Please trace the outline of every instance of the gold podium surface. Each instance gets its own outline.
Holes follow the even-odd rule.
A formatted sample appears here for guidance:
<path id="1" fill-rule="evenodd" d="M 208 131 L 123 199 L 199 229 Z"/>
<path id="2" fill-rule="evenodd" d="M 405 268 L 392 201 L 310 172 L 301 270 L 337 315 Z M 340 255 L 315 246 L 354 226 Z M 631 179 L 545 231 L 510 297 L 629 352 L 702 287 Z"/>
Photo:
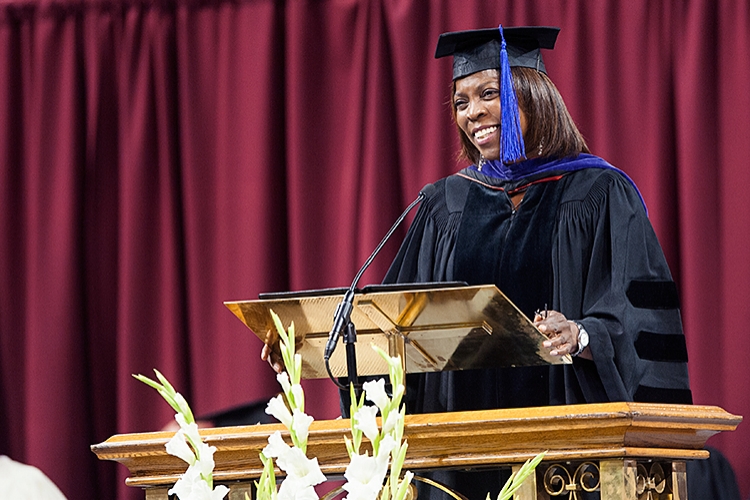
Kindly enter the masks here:
<path id="1" fill-rule="evenodd" d="M 363 376 L 387 374 L 387 365 L 369 345 L 376 344 L 392 356 L 401 355 L 406 373 L 415 373 L 462 369 L 571 363 L 570 356 L 552 356 L 541 344 L 546 338 L 522 312 L 493 285 L 420 288 L 420 284 L 408 288 L 401 285 L 396 287 L 382 286 L 355 295 L 351 319 L 357 331 L 356 349 L 358 374 Z M 269 311 L 274 310 L 286 326 L 293 321 L 303 363 L 302 378 L 328 378 L 323 355 L 336 308 L 344 296 L 344 292 L 329 294 L 325 290 L 311 293 L 259 300 L 224 302 L 227 307 L 262 340 L 276 331 Z M 344 348 L 338 348 L 329 359 L 333 376 L 347 376 Z"/>
<path id="2" fill-rule="evenodd" d="M 579 461 L 601 463 L 602 487 L 606 489 L 604 479 L 627 485 L 636 477 L 638 462 L 666 461 L 684 488 L 684 460 L 706 458 L 709 454 L 703 448 L 707 439 L 716 433 L 734 430 L 743 418 L 712 406 L 647 404 L 643 403 L 607 403 L 414 415 L 406 415 L 404 435 L 409 444 L 404 468 L 415 472 L 443 468 L 467 468 L 505 465 L 515 467 L 540 452 L 548 450 L 543 464 L 568 463 Z M 166 453 L 165 445 L 174 433 L 167 432 L 116 435 L 91 448 L 100 459 L 117 461 L 129 469 L 128 485 L 146 488 L 148 498 L 166 498 L 166 491 L 186 469 L 186 463 Z M 258 454 L 265 446 L 269 435 L 278 429 L 289 440 L 282 424 L 262 425 L 202 429 L 200 433 L 210 445 L 216 446 L 214 480 L 219 483 L 248 485 L 261 474 L 262 466 Z M 341 475 L 349 462 L 343 437 L 349 434 L 349 420 L 314 421 L 310 430 L 308 457 L 317 457 L 323 472 L 329 476 Z M 679 488 L 672 497 L 679 500 Z"/>

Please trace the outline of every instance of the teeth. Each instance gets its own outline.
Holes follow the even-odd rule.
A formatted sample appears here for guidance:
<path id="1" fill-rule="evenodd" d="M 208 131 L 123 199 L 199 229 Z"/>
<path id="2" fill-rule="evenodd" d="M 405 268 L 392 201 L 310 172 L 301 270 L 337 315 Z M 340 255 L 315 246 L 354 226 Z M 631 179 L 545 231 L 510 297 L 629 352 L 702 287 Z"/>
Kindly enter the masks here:
<path id="1" fill-rule="evenodd" d="M 484 138 L 497 130 L 498 128 L 497 126 L 493 126 L 481 130 L 477 132 L 474 134 L 476 138 L 480 140 Z"/>

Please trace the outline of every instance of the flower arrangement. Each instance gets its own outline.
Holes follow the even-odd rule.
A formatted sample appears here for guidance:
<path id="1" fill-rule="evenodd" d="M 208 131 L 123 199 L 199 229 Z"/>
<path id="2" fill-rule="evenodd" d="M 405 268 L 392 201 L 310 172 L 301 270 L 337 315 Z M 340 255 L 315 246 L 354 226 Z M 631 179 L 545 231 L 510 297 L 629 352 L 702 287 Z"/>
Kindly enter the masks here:
<path id="1" fill-rule="evenodd" d="M 354 388 L 350 387 L 351 404 L 350 413 L 351 438 L 344 437 L 350 461 L 344 474 L 346 481 L 342 487 L 347 493 L 346 500 L 405 500 L 414 476 L 410 470 L 401 475 L 409 443 L 403 439 L 405 408 L 401 403 L 405 391 L 403 366 L 399 357 L 391 357 L 379 347 L 372 345 L 388 365 L 392 397 L 387 394 L 384 379 L 364 382 L 362 394 L 357 398 Z M 287 371 L 276 376 L 283 392 L 270 400 L 265 411 L 287 427 L 292 444 L 286 444 L 279 430 L 269 436 L 267 446 L 258 454 L 264 467 L 260 478 L 255 483 L 258 500 L 319 500 L 314 486 L 326 481 L 316 458 L 306 457 L 309 429 L 314 419 L 304 412 L 304 392 L 300 383 L 302 362 L 300 354 L 295 352 L 295 335 L 293 322 L 286 331 L 278 316 L 271 310 L 271 315 L 280 338 L 281 353 Z M 209 446 L 201 440 L 195 420 L 187 402 L 158 371 L 154 370 L 159 382 L 139 374 L 134 377 L 157 390 L 176 411 L 175 419 L 181 427 L 166 445 L 167 452 L 185 461 L 190 466 L 168 493 L 174 494 L 181 500 L 221 500 L 230 490 L 224 486 L 213 487 L 214 447 Z M 544 452 L 527 462 L 510 477 L 496 499 L 509 500 L 544 457 Z M 274 458 L 279 469 L 285 472 L 285 478 L 277 489 L 274 465 Z M 363 435 L 371 443 L 372 454 L 360 452 Z M 378 412 L 381 417 L 381 426 L 377 421 Z"/>
<path id="2" fill-rule="evenodd" d="M 282 422 L 289 432 L 293 446 L 286 445 L 279 430 L 268 437 L 268 444 L 259 454 L 265 469 L 256 485 L 258 500 L 318 500 L 314 487 L 327 479 L 320 470 L 317 458 L 308 459 L 306 455 L 309 427 L 314 419 L 304 412 L 304 392 L 300 384 L 302 360 L 300 354 L 295 352 L 294 324 L 290 326 L 288 333 L 284 329 L 278 316 L 271 310 L 273 321 L 279 333 L 282 357 L 287 371 L 277 375 L 277 379 L 282 388 L 288 407 L 280 394 L 269 401 L 266 412 Z M 275 457 L 277 466 L 287 474 L 277 493 L 273 462 Z"/>
<path id="3" fill-rule="evenodd" d="M 166 449 L 169 454 L 175 456 L 189 464 L 188 469 L 168 492 L 169 495 L 175 494 L 180 500 L 222 500 L 230 490 L 224 485 L 213 487 L 213 476 L 214 462 L 213 458 L 216 448 L 202 441 L 192 412 L 185 398 L 179 393 L 174 388 L 158 370 L 154 370 L 159 382 L 153 380 L 142 375 L 132 375 L 137 379 L 156 389 L 176 412 L 175 418 L 180 428 L 166 444 Z"/>
<path id="4" fill-rule="evenodd" d="M 405 408 L 400 405 L 404 393 L 403 372 L 399 358 L 391 358 L 381 349 L 374 347 L 388 364 L 391 384 L 394 389 L 393 398 L 386 395 L 384 379 L 363 384 L 363 393 L 357 400 L 353 386 L 351 389 L 351 439 L 344 437 L 350 461 L 344 475 L 346 482 L 343 486 L 349 500 L 375 500 L 380 493 L 380 500 L 404 500 L 413 474 L 408 472 L 399 480 L 408 444 L 402 440 Z M 293 446 L 287 446 L 278 430 L 268 438 L 269 445 L 260 453 L 265 469 L 256 485 L 258 500 L 317 500 L 314 486 L 325 480 L 325 476 L 321 473 L 316 459 L 309 459 L 305 456 L 309 426 L 313 419 L 304 413 L 304 394 L 300 384 L 301 370 L 301 356 L 295 352 L 294 323 L 286 331 L 277 315 L 271 310 L 272 318 L 279 333 L 281 354 L 288 371 L 276 376 L 289 404 L 288 409 L 280 394 L 269 402 L 266 412 L 284 424 L 289 431 Z M 272 458 L 276 458 L 276 465 L 287 474 L 277 493 Z M 368 452 L 360 453 L 363 434 L 372 444 L 372 457 Z M 382 429 L 378 427 L 376 417 L 379 411 L 382 417 Z M 372 402 L 374 406 L 365 406 L 365 400 Z M 389 465 L 391 473 L 386 481 Z"/>
<path id="5" fill-rule="evenodd" d="M 401 473 L 408 445 L 403 439 L 405 407 L 400 404 L 405 390 L 403 369 L 399 357 L 391 357 L 377 346 L 373 345 L 374 349 L 387 361 L 393 396 L 389 398 L 385 389 L 385 379 L 363 383 L 363 392 L 358 401 L 353 387 L 350 387 L 351 405 L 350 410 L 352 439 L 345 438 L 350 461 L 344 476 L 347 481 L 342 488 L 348 492 L 347 500 L 375 500 L 379 493 L 381 500 L 401 500 L 405 498 L 414 475 L 411 471 L 407 471 L 401 480 Z M 363 433 L 372 444 L 372 457 L 367 452 L 360 454 L 360 447 Z M 382 428 L 378 427 L 376 417 L 379 411 L 381 415 Z M 365 399 L 372 402 L 375 406 L 365 405 Z M 390 475 L 386 478 L 390 461 Z"/>

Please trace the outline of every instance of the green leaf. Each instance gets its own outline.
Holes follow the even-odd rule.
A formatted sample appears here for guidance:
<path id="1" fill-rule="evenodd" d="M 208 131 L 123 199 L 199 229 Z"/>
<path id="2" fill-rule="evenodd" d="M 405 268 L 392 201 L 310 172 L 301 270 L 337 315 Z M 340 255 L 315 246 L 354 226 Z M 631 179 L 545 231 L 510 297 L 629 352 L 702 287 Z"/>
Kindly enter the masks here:
<path id="1" fill-rule="evenodd" d="M 157 390 L 158 391 L 162 389 L 162 385 L 151 379 L 143 375 L 139 374 L 132 374 L 133 377 L 138 380 L 144 383 Z"/>
<path id="2" fill-rule="evenodd" d="M 509 500 L 517 490 L 521 487 L 523 483 L 535 470 L 538 465 L 543 459 L 546 454 L 546 451 L 540 453 L 532 459 L 526 461 L 520 469 L 512 474 L 503 487 L 498 495 L 498 500 Z"/>
<path id="3" fill-rule="evenodd" d="M 256 484 L 256 496 L 257 500 L 274 500 L 276 497 L 276 482 L 273 461 L 261 452 L 259 456 L 264 467 L 261 476 Z"/>
<path id="4" fill-rule="evenodd" d="M 149 378 L 142 375 L 137 375 L 133 374 L 133 377 L 142 382 L 157 390 L 157 391 L 168 404 L 178 413 L 183 413 L 183 412 L 175 398 L 176 393 L 173 388 L 162 374 L 157 370 L 153 370 L 157 373 L 157 377 L 166 382 L 168 386 L 165 386 L 163 382 L 161 384 Z M 190 413 L 191 417 L 192 413 Z"/>
<path id="5" fill-rule="evenodd" d="M 363 407 L 365 399 L 364 398 L 364 393 L 361 394 L 359 400 L 357 399 L 355 390 L 352 383 L 350 386 L 350 429 L 352 434 L 353 444 L 353 448 L 357 454 L 359 453 L 363 432 L 355 427 L 358 422 L 355 416 L 359 410 Z"/>
<path id="6" fill-rule="evenodd" d="M 400 481 L 398 489 L 395 495 L 394 500 L 402 500 L 406 497 L 408 490 L 409 485 L 412 480 L 414 474 L 409 471 L 407 471 L 403 480 Z"/>
<path id="7" fill-rule="evenodd" d="M 344 436 L 345 443 L 347 450 L 348 454 L 350 458 L 356 454 L 358 454 L 358 450 L 355 450 L 352 441 L 346 436 Z"/>
<path id="8" fill-rule="evenodd" d="M 287 334 L 279 317 L 273 310 L 270 310 L 270 313 L 275 326 L 283 342 L 288 343 L 288 338 Z"/>

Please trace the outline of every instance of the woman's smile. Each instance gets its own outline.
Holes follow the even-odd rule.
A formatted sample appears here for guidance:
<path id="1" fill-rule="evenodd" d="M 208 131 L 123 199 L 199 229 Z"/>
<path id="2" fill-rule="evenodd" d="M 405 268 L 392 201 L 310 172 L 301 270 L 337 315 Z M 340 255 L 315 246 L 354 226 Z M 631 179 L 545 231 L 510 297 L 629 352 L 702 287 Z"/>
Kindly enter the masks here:
<path id="1" fill-rule="evenodd" d="M 474 132 L 474 138 L 476 143 L 480 145 L 484 145 L 488 143 L 493 140 L 499 140 L 499 137 L 495 137 L 497 132 L 499 131 L 499 127 L 495 125 L 490 126 L 477 127 Z"/>

